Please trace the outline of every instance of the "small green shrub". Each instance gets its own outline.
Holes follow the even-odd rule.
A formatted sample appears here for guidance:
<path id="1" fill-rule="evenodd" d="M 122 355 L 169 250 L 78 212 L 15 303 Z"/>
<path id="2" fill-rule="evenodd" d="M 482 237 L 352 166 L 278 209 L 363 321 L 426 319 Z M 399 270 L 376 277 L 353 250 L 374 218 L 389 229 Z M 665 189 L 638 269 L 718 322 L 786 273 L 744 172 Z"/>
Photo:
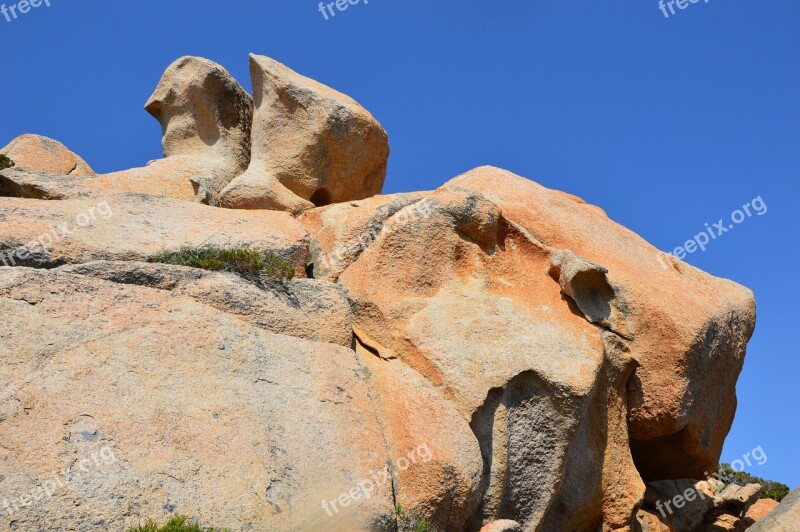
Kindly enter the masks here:
<path id="1" fill-rule="evenodd" d="M 405 532 L 438 532 L 438 530 L 433 523 L 424 518 L 408 514 L 404 508 L 400 504 L 396 504 L 395 510 L 401 530 Z"/>
<path id="2" fill-rule="evenodd" d="M 786 485 L 779 482 L 772 481 L 753 476 L 743 471 L 736 471 L 729 465 L 724 463 L 719 465 L 717 472 L 718 477 L 723 481 L 728 480 L 726 483 L 733 483 L 742 486 L 756 483 L 761 485 L 760 498 L 766 498 L 773 499 L 779 502 L 790 493 L 790 488 Z"/>
<path id="3" fill-rule="evenodd" d="M 4 170 L 15 166 L 15 163 L 8 156 L 1 154 L 0 155 L 0 170 Z"/>
<path id="4" fill-rule="evenodd" d="M 213 246 L 196 248 L 186 247 L 178 251 L 171 252 L 165 251 L 149 258 L 148 262 L 187 266 L 212 271 L 222 271 L 233 272 L 248 278 L 253 278 L 263 274 L 275 279 L 292 279 L 295 273 L 293 267 L 270 251 L 262 254 L 257 251 L 246 248 L 232 249 L 225 249 Z"/>
<path id="5" fill-rule="evenodd" d="M 176 516 L 164 525 L 160 527 L 152 521 L 148 521 L 145 525 L 129 529 L 129 532 L 203 532 L 203 530 L 197 525 L 193 523 L 188 523 L 188 518 L 184 516 Z"/>

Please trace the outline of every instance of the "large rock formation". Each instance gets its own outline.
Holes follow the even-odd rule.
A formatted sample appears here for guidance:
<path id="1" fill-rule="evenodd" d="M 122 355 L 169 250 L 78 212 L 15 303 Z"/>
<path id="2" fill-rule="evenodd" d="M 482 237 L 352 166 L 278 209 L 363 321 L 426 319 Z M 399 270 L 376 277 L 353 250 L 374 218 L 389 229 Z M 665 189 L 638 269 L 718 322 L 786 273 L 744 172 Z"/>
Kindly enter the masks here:
<path id="1" fill-rule="evenodd" d="M 385 464 L 389 456 L 381 427 L 371 405 L 368 373 L 352 350 L 271 333 L 189 299 L 161 290 L 125 285 L 67 273 L 5 268 L 0 275 L 0 339 L 2 395 L 0 399 L 0 479 L 11 509 L 3 512 L 4 527 L 13 521 L 15 530 L 122 530 L 151 518 L 162 519 L 174 510 L 200 518 L 204 523 L 239 530 L 322 530 L 328 519 L 320 502 L 334 500 Z M 366 529 L 393 530 L 392 483 L 375 486 L 370 497 L 352 511 L 338 513 L 343 531 L 354 525 Z"/>
<path id="2" fill-rule="evenodd" d="M 755 305 L 752 292 L 730 281 L 713 277 L 674 258 L 667 257 L 629 230 L 610 221 L 602 210 L 568 194 L 552 191 L 508 172 L 488 167 L 470 172 L 451 181 L 446 185 L 480 192 L 496 204 L 506 218 L 523 228 L 545 245 L 569 250 L 603 267 L 613 291 L 610 304 L 586 311 L 607 315 L 607 323 L 599 323 L 628 338 L 633 357 L 638 360 L 639 367 L 628 384 L 627 402 L 632 453 L 644 480 L 676 478 L 699 478 L 716 467 L 725 437 L 731 425 L 736 407 L 735 384 L 743 364 L 746 345 L 754 331 Z M 578 278 L 578 283 L 591 293 L 597 273 Z M 612 326 L 621 314 L 626 318 L 624 328 Z"/>
<path id="3" fill-rule="evenodd" d="M 234 180 L 222 193 L 220 205 L 231 208 L 284 210 L 299 212 L 317 206 L 367 198 L 380 192 L 385 178 L 389 151 L 387 135 L 378 122 L 359 104 L 347 96 L 295 72 L 268 57 L 251 55 L 250 66 L 256 107 L 252 135 L 251 163 L 246 172 Z"/>
<path id="4" fill-rule="evenodd" d="M 431 196 L 421 216 L 410 205 L 393 216 L 409 220 L 367 247 L 338 279 L 353 299 L 356 327 L 377 341 L 451 400 L 469 423 L 482 448 L 483 470 L 475 512 L 469 525 L 476 528 L 495 519 L 514 518 L 527 530 L 542 522 L 549 527 L 584 529 L 603 521 L 615 528 L 626 526 L 644 489 L 631 460 L 625 420 L 625 385 L 636 364 L 622 338 L 590 323 L 571 308 L 552 274 L 555 251 L 542 245 L 526 232 L 508 222 L 495 205 L 479 194 L 444 188 Z M 603 293 L 597 293 L 598 304 L 608 303 Z"/>
<path id="5" fill-rule="evenodd" d="M 253 56 L 256 108 L 250 161 L 250 99 L 220 66 L 188 57 L 171 66 L 147 108 L 163 123 L 166 160 L 111 176 L 53 175 L 53 167 L 0 170 L 0 200 L 0 501 L 3 524 L 18 530 L 116 530 L 179 512 L 207 526 L 244 530 L 403 530 L 426 519 L 446 531 L 669 530 L 714 518 L 713 526 L 743 526 L 742 514 L 754 500 L 753 487 L 719 492 L 666 524 L 651 507 L 661 498 L 689 488 L 716 465 L 736 407 L 735 386 L 756 315 L 751 291 L 665 256 L 591 204 L 499 169 L 483 167 L 451 180 L 433 192 L 379 196 L 388 150 L 384 131 L 357 103 L 266 58 Z M 268 251 L 293 268 L 298 278 L 282 281 L 148 262 L 161 252 L 208 246 Z"/>

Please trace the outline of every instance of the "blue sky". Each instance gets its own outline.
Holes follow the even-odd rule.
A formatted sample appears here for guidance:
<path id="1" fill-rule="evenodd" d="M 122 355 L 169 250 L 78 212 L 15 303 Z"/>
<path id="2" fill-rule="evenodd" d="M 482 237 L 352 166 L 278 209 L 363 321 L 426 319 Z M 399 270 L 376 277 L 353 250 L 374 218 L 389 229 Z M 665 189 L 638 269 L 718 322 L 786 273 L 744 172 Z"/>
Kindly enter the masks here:
<path id="1" fill-rule="evenodd" d="M 748 468 L 753 474 L 800 486 L 800 462 L 795 454 L 800 440 L 799 339 L 790 310 L 800 298 L 796 276 L 800 158 L 800 2 L 788 0 L 712 0 L 691 5 L 666 19 L 655 0 L 487 1 L 368 0 L 326 21 L 312 0 L 139 0 L 135 2 L 84 2 L 50 0 L 51 7 L 42 6 L 8 23 L 0 14 L 2 62 L 0 145 L 28 131 L 57 138 L 102 172 L 133 167 L 160 156 L 160 127 L 142 108 L 166 66 L 181 55 L 201 55 L 221 63 L 249 90 L 248 52 L 270 56 L 357 99 L 379 119 L 389 133 L 392 151 L 385 192 L 431 189 L 462 172 L 483 164 L 501 166 L 551 187 L 571 192 L 604 208 L 611 217 L 668 251 L 760 195 L 769 211 L 749 219 L 685 260 L 718 276 L 730 278 L 753 289 L 758 300 L 758 324 L 738 386 L 739 410 L 722 458 L 728 462 L 761 445 L 768 458 L 766 465 Z"/>

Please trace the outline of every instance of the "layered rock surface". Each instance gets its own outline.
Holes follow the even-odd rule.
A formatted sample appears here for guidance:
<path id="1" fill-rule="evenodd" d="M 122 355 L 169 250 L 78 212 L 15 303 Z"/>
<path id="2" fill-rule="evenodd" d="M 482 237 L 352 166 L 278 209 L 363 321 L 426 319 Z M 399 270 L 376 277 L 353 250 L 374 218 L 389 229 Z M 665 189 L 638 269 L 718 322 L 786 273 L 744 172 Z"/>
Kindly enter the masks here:
<path id="1" fill-rule="evenodd" d="M 113 176 L 70 176 L 43 167 L 0 170 L 0 205 L 0 493 L 17 506 L 1 518 L 18 529 L 115 530 L 179 512 L 207 526 L 244 530 L 403 530 L 397 509 L 449 531 L 658 530 L 670 527 L 643 508 L 715 467 L 736 407 L 735 386 L 756 315 L 751 291 L 671 259 L 575 196 L 549 189 L 498 168 L 483 167 L 451 180 L 436 191 L 380 196 L 389 144 L 380 125 L 353 101 L 266 58 L 253 56 L 255 115 L 251 132 L 249 97 L 218 64 L 186 57 L 171 66 L 147 107 L 163 123 L 166 160 Z M 161 252 L 209 246 L 270 251 L 295 269 L 295 280 L 256 279 L 146 261 Z M 693 524 L 710 512 L 705 503 L 679 517 Z M 60 482 L 45 496 L 43 484 L 54 469 Z"/>
<path id="2" fill-rule="evenodd" d="M 54 201 L 12 198 L 0 198 L 0 263 L 8 266 L 23 265 L 48 268 L 65 264 L 73 264 L 101 260 L 143 260 L 162 251 L 174 251 L 186 246 L 216 245 L 223 247 L 251 247 L 271 251 L 301 270 L 308 260 L 308 234 L 300 224 L 286 213 L 263 211 L 249 213 L 222 210 L 194 203 L 147 195 L 122 193 L 104 196 Z"/>

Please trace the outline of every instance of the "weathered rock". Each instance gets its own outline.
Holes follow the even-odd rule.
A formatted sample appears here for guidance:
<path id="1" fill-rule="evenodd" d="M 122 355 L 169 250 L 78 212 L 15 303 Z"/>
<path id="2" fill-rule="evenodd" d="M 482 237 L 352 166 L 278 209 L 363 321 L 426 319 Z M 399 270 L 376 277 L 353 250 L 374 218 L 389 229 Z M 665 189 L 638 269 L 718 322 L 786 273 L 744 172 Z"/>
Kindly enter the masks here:
<path id="1" fill-rule="evenodd" d="M 468 425 L 439 393 L 400 361 L 386 362 L 360 347 L 359 355 L 346 348 L 266 332 L 173 291 L 124 284 L 60 271 L 1 268 L 0 279 L 0 350 L 4 355 L 0 371 L 0 421 L 0 478 L 14 514 L 2 516 L 5 526 L 13 520 L 18 530 L 121 530 L 150 518 L 162 520 L 174 511 L 197 519 L 202 525 L 244 530 L 395 530 L 394 497 L 408 509 L 438 508 L 442 522 L 463 520 L 462 508 L 480 477 L 480 452 Z M 180 272 L 171 272 L 173 281 L 184 282 Z M 52 474 L 59 484 L 43 484 Z M 40 494 L 34 502 L 20 495 Z"/>
<path id="2" fill-rule="evenodd" d="M 710 524 L 706 525 L 704 529 L 705 532 L 736 532 L 741 529 L 740 520 L 738 517 L 728 514 L 721 514 Z"/>
<path id="3" fill-rule="evenodd" d="M 742 519 L 748 527 L 759 521 L 763 520 L 765 518 L 781 504 L 773 499 L 760 499 L 753 504 L 747 511 L 745 515 Z"/>
<path id="4" fill-rule="evenodd" d="M 49 200 L 56 200 L 72 198 L 91 197 L 95 188 L 89 183 L 95 178 L 89 177 L 71 177 L 59 174 L 50 174 L 15 168 L 0 170 L 0 196 Z"/>
<path id="5" fill-rule="evenodd" d="M 614 530 L 629 525 L 644 488 L 631 462 L 625 420 L 625 384 L 634 367 L 623 338 L 599 328 L 574 312 L 550 273 L 554 252 L 504 220 L 495 206 L 479 194 L 442 190 L 430 195 L 425 216 L 405 212 L 415 207 L 412 203 L 385 220 L 397 229 L 372 242 L 339 277 L 354 303 L 356 327 L 417 372 L 451 400 L 472 429 L 480 445 L 484 464 L 480 487 L 480 503 L 468 527 L 476 529 L 499 518 L 514 518 L 525 529 L 593 529 L 602 522 Z M 395 225 L 393 219 L 402 217 L 410 222 Z M 358 212 L 359 220 L 371 217 Z"/>
<path id="6" fill-rule="evenodd" d="M 167 68 L 155 91 L 146 103 L 145 109 L 159 121 L 163 130 L 162 143 L 165 158 L 153 161 L 145 167 L 132 169 L 100 176 L 94 184 L 104 191 L 136 192 L 213 204 L 221 189 L 248 167 L 253 104 L 251 97 L 223 67 L 207 59 L 186 56 L 179 59 Z"/>
<path id="7" fill-rule="evenodd" d="M 498 520 L 484 526 L 479 532 L 523 532 L 522 528 L 517 522 L 510 520 Z"/>
<path id="8" fill-rule="evenodd" d="M 30 199 L 0 198 L 0 264 L 57 269 L 0 268 L 0 489 L 19 506 L 11 517 L 19 529 L 115 530 L 174 512 L 196 518 L 203 525 L 258 530 L 397 530 L 395 505 L 448 531 L 506 530 L 657 531 L 693 529 L 735 530 L 751 522 L 742 514 L 758 489 L 717 486 L 715 481 L 644 481 L 715 464 L 735 406 L 734 385 L 754 320 L 752 293 L 676 261 L 660 264 L 658 252 L 596 208 L 498 169 L 482 168 L 461 176 L 435 192 L 381 196 L 309 209 L 311 199 L 282 183 L 284 200 L 269 207 L 304 213 L 296 220 L 287 212 L 221 209 L 152 195 L 105 192 L 105 176 L 81 178 L 14 170 L 0 171 L 0 185 Z M 315 278 L 281 282 L 144 262 L 156 252 L 208 245 L 269 250 Z M 309 117 L 299 109 L 290 119 L 328 131 L 312 120 L 329 111 L 319 88 L 283 79 L 272 82 L 292 97 L 270 105 L 311 102 Z M 182 151 L 197 123 L 178 113 L 165 127 L 165 137 Z M 16 494 L 33 494 L 50 470 L 69 467 L 63 486 L 27 505 Z M 690 489 L 698 496 L 664 517 L 654 506 Z M 214 202 L 215 177 L 193 176 L 205 199 Z M 287 114 L 262 124 L 283 124 L 304 143 L 306 129 L 291 130 Z M 264 138 L 287 139 L 273 130 Z M 277 151 L 289 158 L 288 144 Z"/>
<path id="9" fill-rule="evenodd" d="M 308 260 L 307 231 L 287 213 L 230 211 L 182 201 L 138 194 L 115 194 L 101 197 L 57 201 L 11 198 L 0 198 L 0 265 L 23 265 L 39 267 L 49 267 L 101 260 L 143 260 L 159 252 L 189 246 L 216 245 L 229 248 L 248 247 L 272 251 L 302 272 Z"/>
<path id="10" fill-rule="evenodd" d="M 778 502 L 768 499 L 757 500 L 761 485 L 753 484 L 742 486 L 734 484 L 727 485 L 715 479 L 711 478 L 706 481 L 696 481 L 685 479 L 648 482 L 643 505 L 637 514 L 637 525 L 634 530 L 638 532 L 667 532 L 698 531 L 713 532 L 730 531 L 741 532 L 748 529 L 754 523 L 762 519 L 778 506 Z"/>
<path id="11" fill-rule="evenodd" d="M 255 104 L 250 167 L 226 187 L 220 198 L 220 205 L 231 208 L 284 210 L 296 213 L 318 206 L 367 198 L 380 192 L 385 178 L 389 151 L 388 138 L 382 127 L 367 111 L 351 98 L 304 76 L 267 57 L 250 55 L 250 64 Z"/>
<path id="12" fill-rule="evenodd" d="M 26 134 L 16 138 L 0 150 L 0 154 L 8 156 L 14 162 L 17 169 L 50 174 L 63 174 L 71 177 L 82 176 L 93 176 L 95 173 L 83 159 L 71 151 L 58 141 L 40 135 Z"/>
<path id="13" fill-rule="evenodd" d="M 428 517 L 446 530 L 462 530 L 469 516 L 473 514 L 478 505 L 482 466 L 480 449 L 467 421 L 460 416 L 455 406 L 435 387 L 424 378 L 399 360 L 387 358 L 385 348 L 360 334 L 357 338 L 356 351 L 365 370 L 370 376 L 371 395 L 385 434 L 390 455 L 393 459 L 392 471 L 396 480 L 395 501 L 411 515 Z M 408 464 L 408 449 L 418 448 L 423 445 L 429 460 Z"/>
<path id="14" fill-rule="evenodd" d="M 718 493 L 715 499 L 715 506 L 724 509 L 729 509 L 728 513 L 739 515 L 743 513 L 754 503 L 758 500 L 761 487 L 759 484 L 748 484 L 745 486 L 740 486 L 735 484 L 731 484 Z"/>
<path id="15" fill-rule="evenodd" d="M 61 271 L 94 277 L 119 283 L 132 284 L 172 291 L 176 294 L 189 297 L 231 315 L 235 315 L 256 326 L 277 333 L 327 343 L 333 343 L 350 348 L 353 343 L 352 318 L 349 304 L 339 285 L 311 279 L 298 279 L 290 281 L 272 281 L 266 280 L 256 283 L 246 280 L 235 274 L 211 272 L 193 268 L 170 265 L 135 262 L 110 262 L 103 261 L 61 267 Z"/>
<path id="16" fill-rule="evenodd" d="M 723 482 L 715 478 L 708 478 L 707 480 L 701 481 L 698 485 L 702 487 L 706 493 L 708 493 L 714 496 L 724 490 L 727 485 Z"/>
<path id="17" fill-rule="evenodd" d="M 400 228 L 430 214 L 427 209 L 428 204 L 424 193 L 413 193 L 384 196 L 380 195 L 368 199 L 352 202 L 340 203 L 307 211 L 298 219 L 311 234 L 312 269 L 315 278 L 336 281 L 341 273 L 358 258 L 361 252 L 375 241 Z M 393 218 L 400 210 L 412 205 L 413 207 L 403 212 L 408 216 L 401 218 Z M 386 222 L 391 218 L 391 223 Z"/>
<path id="18" fill-rule="evenodd" d="M 33 492 L 55 470 L 66 486 L 2 519 L 20 530 L 121 530 L 150 518 L 163 519 L 172 511 L 198 518 L 202 524 L 241 530 L 246 524 L 256 530 L 325 529 L 330 521 L 321 504 L 352 488 L 389 458 L 380 427 L 370 407 L 365 373 L 350 349 L 267 333 L 192 300 L 163 291 L 124 285 L 70 274 L 18 268 L 0 270 L 0 351 L 5 355 L 0 370 L 0 438 L 3 442 L 0 467 L 4 495 L 18 503 L 20 495 Z M 389 529 L 394 520 L 391 484 L 385 484 L 345 514 L 339 511 L 339 529 Z M 88 462 L 88 472 L 79 471 L 79 460 L 99 454 L 102 448 L 110 448 L 117 460 L 96 464 Z"/>
<path id="19" fill-rule="evenodd" d="M 525 230 L 547 247 L 568 250 L 607 271 L 608 284 L 615 292 L 615 298 L 607 304 L 590 311 L 600 315 L 590 319 L 631 339 L 630 350 L 640 364 L 628 385 L 629 422 L 632 452 L 638 468 L 645 480 L 672 478 L 700 478 L 717 465 L 723 442 L 731 425 L 736 407 L 735 384 L 742 367 L 746 344 L 754 329 L 755 307 L 752 292 L 730 281 L 716 278 L 660 252 L 631 231 L 611 221 L 602 210 L 568 194 L 551 190 L 506 171 L 485 166 L 453 179 L 444 187 L 466 189 L 481 193 L 496 204 L 504 217 Z"/>
<path id="20" fill-rule="evenodd" d="M 749 530 L 749 532 L 796 532 L 800 518 L 800 489 L 796 489 L 782 500 L 779 506 L 772 511 L 764 518 L 754 524 Z"/>
<path id="21" fill-rule="evenodd" d="M 714 507 L 714 496 L 706 491 L 706 487 L 703 482 L 686 479 L 656 481 L 647 483 L 642 512 L 652 515 L 659 524 L 651 519 L 640 519 L 640 522 L 646 522 L 651 529 L 659 530 L 659 525 L 669 530 L 680 531 L 693 531 L 701 528 L 707 515 Z"/>

